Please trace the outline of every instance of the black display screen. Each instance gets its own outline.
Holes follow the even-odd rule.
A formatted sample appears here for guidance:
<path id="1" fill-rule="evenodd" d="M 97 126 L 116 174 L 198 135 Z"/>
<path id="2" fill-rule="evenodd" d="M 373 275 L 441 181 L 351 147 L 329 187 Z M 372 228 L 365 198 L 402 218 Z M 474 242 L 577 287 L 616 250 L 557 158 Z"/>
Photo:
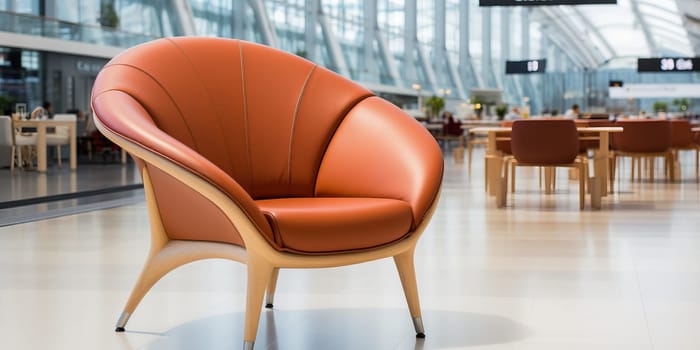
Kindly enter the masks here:
<path id="1" fill-rule="evenodd" d="M 700 72 L 700 58 L 684 57 L 666 57 L 662 58 L 638 58 L 638 72 Z"/>
<path id="2" fill-rule="evenodd" d="M 479 6 L 537 6 L 560 5 L 575 5 L 598 4 L 617 4 L 617 0 L 479 0 Z"/>
<path id="3" fill-rule="evenodd" d="M 505 70 L 506 74 L 522 74 L 543 73 L 545 72 L 546 64 L 546 59 L 533 59 L 535 60 L 513 61 L 506 61 L 506 68 Z"/>

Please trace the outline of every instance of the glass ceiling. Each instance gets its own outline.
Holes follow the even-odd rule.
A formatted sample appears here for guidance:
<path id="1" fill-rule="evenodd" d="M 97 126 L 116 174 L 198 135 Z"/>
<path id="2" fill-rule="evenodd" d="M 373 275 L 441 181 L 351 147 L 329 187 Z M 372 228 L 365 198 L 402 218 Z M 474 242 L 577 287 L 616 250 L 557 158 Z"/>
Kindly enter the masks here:
<path id="1" fill-rule="evenodd" d="M 555 18 L 557 13 L 562 14 L 568 25 L 577 32 L 577 36 L 583 40 L 574 41 L 586 46 L 575 49 L 591 51 L 599 67 L 613 68 L 635 66 L 637 57 L 679 56 L 683 57 L 696 56 L 688 36 L 688 31 L 685 27 L 681 11 L 678 10 L 677 0 L 618 0 L 618 5 L 561 6 L 555 10 L 548 10 L 545 20 Z M 700 7 L 700 1 L 696 0 L 696 4 Z M 564 41 L 571 42 L 570 37 Z"/>

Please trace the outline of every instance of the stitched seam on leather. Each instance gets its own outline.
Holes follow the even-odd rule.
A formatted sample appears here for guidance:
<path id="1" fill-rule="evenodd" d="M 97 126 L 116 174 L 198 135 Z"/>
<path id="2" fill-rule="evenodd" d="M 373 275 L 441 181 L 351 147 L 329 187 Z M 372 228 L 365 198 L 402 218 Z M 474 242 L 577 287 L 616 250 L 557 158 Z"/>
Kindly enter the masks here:
<path id="1" fill-rule="evenodd" d="M 107 129 L 112 133 L 138 146 L 143 149 L 167 160 L 187 170 L 203 179 L 223 193 L 238 206 L 250 221 L 262 235 L 273 247 L 277 246 L 276 242 L 269 240 L 265 234 L 264 235 L 265 230 L 259 226 L 257 222 L 247 211 L 240 201 L 217 183 L 204 174 L 176 160 L 165 154 L 147 146 L 135 139 L 122 134 L 116 131 L 102 122 L 103 127 Z M 109 89 L 102 91 L 93 97 L 93 101 L 102 95 L 111 92 L 117 92 L 122 93 L 133 99 L 132 97 L 128 92 L 117 89 Z M 151 164 L 143 160 L 146 165 Z M 140 104 L 142 102 L 136 101 Z"/>
<path id="2" fill-rule="evenodd" d="M 338 119 L 328 135 L 323 145 L 323 152 L 320 157 L 320 159 L 315 170 L 314 175 L 313 184 L 314 182 L 313 196 L 316 197 L 318 184 L 317 185 L 318 178 L 318 174 L 322 165 L 329 147 L 330 143 L 334 137 L 340 125 L 345 119 L 350 111 L 355 108 L 358 104 L 367 99 L 376 95 L 369 93 L 361 96 L 356 100 L 348 104 L 348 106 L 341 114 L 342 117 Z"/>
<path id="3" fill-rule="evenodd" d="M 243 99 L 243 104 L 244 130 L 246 150 L 248 161 L 249 176 L 248 179 L 250 182 L 250 188 L 252 193 L 255 193 L 255 183 L 253 180 L 253 162 L 252 158 L 249 131 L 248 109 L 247 92 L 246 87 L 245 64 L 243 49 L 243 45 L 239 43 L 240 66 L 241 72 L 241 80 Z"/>
<path id="4" fill-rule="evenodd" d="M 187 54 L 183 48 L 174 41 L 168 37 L 168 41 L 172 43 L 176 48 L 180 50 L 182 54 L 185 58 L 190 64 L 197 77 L 198 77 L 201 84 L 206 92 L 207 97 L 209 101 L 210 105 L 214 105 L 214 100 L 210 91 L 202 78 L 202 74 L 199 74 L 197 67 L 192 61 L 188 54 Z M 226 139 L 225 134 L 223 134 L 225 129 L 221 119 L 221 115 L 216 115 L 219 126 L 219 131 L 221 132 L 222 140 Z M 225 146 L 226 155 L 230 166 L 233 168 L 233 162 L 231 157 L 229 148 Z"/>
<path id="5" fill-rule="evenodd" d="M 195 147 L 197 148 L 199 147 L 193 135 L 192 131 L 187 123 L 181 110 L 179 106 L 175 101 L 173 97 L 163 85 L 154 77 L 150 74 L 144 70 L 136 66 L 130 64 L 118 63 L 110 64 L 109 67 L 115 66 L 119 66 L 128 67 L 136 70 L 141 72 L 149 78 L 156 84 L 160 87 L 164 94 L 168 97 L 170 101 L 178 112 L 178 115 L 182 121 Z M 113 89 L 107 91 L 120 91 L 125 93 L 133 98 L 133 96 L 127 92 L 120 90 Z M 143 105 L 139 100 L 139 102 L 143 107 Z"/>
<path id="6" fill-rule="evenodd" d="M 290 133 L 288 160 L 287 173 L 288 171 L 287 188 L 287 193 L 289 193 L 291 189 L 292 175 L 291 167 L 293 151 L 293 144 L 294 140 L 296 123 L 298 115 L 298 113 L 305 90 L 311 77 L 315 71 L 318 65 L 314 65 L 308 74 L 300 92 L 298 98 L 297 102 L 295 106 Z"/>

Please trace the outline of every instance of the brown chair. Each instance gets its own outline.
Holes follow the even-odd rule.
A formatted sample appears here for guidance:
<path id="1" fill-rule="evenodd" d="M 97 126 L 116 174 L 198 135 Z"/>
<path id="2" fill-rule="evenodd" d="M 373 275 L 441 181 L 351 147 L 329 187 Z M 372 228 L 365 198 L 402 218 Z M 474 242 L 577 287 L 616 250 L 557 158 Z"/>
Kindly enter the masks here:
<path id="1" fill-rule="evenodd" d="M 437 205 L 443 171 L 443 160 L 439 146 L 425 128 L 401 110 L 354 83 L 297 56 L 252 43 L 228 39 L 183 37 L 156 40 L 127 50 L 108 63 L 97 78 L 91 95 L 97 129 L 129 152 L 141 169 L 150 216 L 152 237 L 150 254 L 116 325 L 121 332 L 144 295 L 165 274 L 183 264 L 206 258 L 227 258 L 247 265 L 247 290 L 244 333 L 244 349 L 253 349 L 265 292 L 267 307 L 272 307 L 279 269 L 333 267 L 392 257 L 397 267 L 418 337 L 424 336 L 413 259 L 415 246 Z"/>
<path id="2" fill-rule="evenodd" d="M 658 157 L 663 157 L 665 161 L 665 174 L 671 179 L 673 179 L 674 173 L 672 164 L 673 156 L 670 150 L 671 142 L 671 123 L 665 119 L 622 119 L 616 121 L 615 125 L 623 128 L 623 132 L 613 134 L 612 138 L 613 158 L 612 176 L 615 177 L 615 172 L 618 167 L 617 162 L 619 157 L 629 157 L 632 159 L 631 166 L 631 178 L 634 182 L 634 170 L 636 164 L 638 176 L 638 181 L 641 181 L 642 160 L 646 160 L 649 167 L 649 172 L 650 180 L 654 181 L 654 159 Z"/>
<path id="3" fill-rule="evenodd" d="M 700 172 L 699 163 L 700 145 L 695 142 L 691 124 L 687 119 L 676 119 L 671 121 L 671 151 L 673 155 L 673 160 L 674 172 L 675 174 L 675 167 L 678 163 L 678 171 L 677 176 L 680 176 L 679 151 L 695 151 L 695 169 L 696 181 L 700 181 Z"/>
<path id="4" fill-rule="evenodd" d="M 544 167 L 549 174 L 545 177 L 552 180 L 554 167 L 572 167 L 579 170 L 579 208 L 584 209 L 585 182 L 587 178 L 585 161 L 578 157 L 579 146 L 578 135 L 575 122 L 571 120 L 561 119 L 528 119 L 526 120 L 517 120 L 513 123 L 511 139 L 511 146 L 515 166 L 531 166 Z M 545 186 L 548 192 L 551 188 L 551 180 L 547 180 Z"/>

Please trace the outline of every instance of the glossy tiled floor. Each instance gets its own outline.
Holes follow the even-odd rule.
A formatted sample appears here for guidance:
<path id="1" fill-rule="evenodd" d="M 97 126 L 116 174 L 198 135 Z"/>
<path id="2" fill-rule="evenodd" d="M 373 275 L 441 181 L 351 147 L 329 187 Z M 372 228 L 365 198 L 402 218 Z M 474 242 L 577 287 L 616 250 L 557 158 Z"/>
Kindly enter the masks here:
<path id="1" fill-rule="evenodd" d="M 481 161 L 475 162 L 472 174 L 448 158 L 441 205 L 417 249 L 417 270 L 427 338 L 416 341 L 394 266 L 391 260 L 328 270 L 284 270 L 280 276 L 274 312 L 264 309 L 255 349 L 548 349 L 681 350 L 700 349 L 700 216 L 700 194 L 690 161 L 683 169 L 686 180 L 672 184 L 619 182 L 622 191 L 605 199 L 602 211 L 577 210 L 576 183 L 560 179 L 556 195 L 539 195 L 534 172 L 520 170 L 519 189 L 502 210 L 484 196 Z M 244 267 L 233 262 L 214 260 L 190 264 L 165 277 L 151 291 L 134 314 L 124 334 L 113 333 L 113 327 L 148 250 L 148 228 L 145 204 L 141 204 L 0 228 L 0 349 L 237 349 L 241 346 L 245 279 Z"/>

